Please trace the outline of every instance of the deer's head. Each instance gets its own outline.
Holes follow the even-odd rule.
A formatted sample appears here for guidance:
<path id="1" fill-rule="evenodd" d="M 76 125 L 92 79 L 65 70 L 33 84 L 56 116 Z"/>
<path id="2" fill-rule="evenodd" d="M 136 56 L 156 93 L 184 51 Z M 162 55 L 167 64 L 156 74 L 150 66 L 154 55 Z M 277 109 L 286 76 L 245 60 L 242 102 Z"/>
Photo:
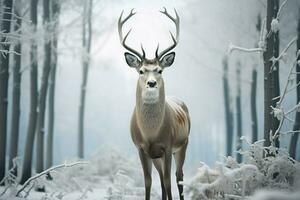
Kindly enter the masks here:
<path id="1" fill-rule="evenodd" d="M 173 64 L 175 57 L 175 52 L 169 52 L 175 48 L 178 42 L 179 34 L 179 23 L 180 19 L 175 9 L 174 10 L 177 18 L 173 18 L 167 11 L 164 7 L 164 11 L 160 11 L 174 22 L 176 26 L 176 39 L 170 31 L 170 33 L 172 38 L 173 44 L 164 50 L 159 53 L 159 43 L 155 52 L 155 59 L 147 59 L 145 52 L 142 45 L 141 46 L 142 54 L 130 47 L 126 44 L 126 40 L 131 30 L 131 28 L 123 38 L 122 29 L 125 22 L 136 13 L 132 9 L 129 15 L 122 21 L 123 10 L 119 18 L 118 24 L 118 28 L 120 41 L 124 48 L 130 52 L 124 52 L 125 59 L 127 64 L 131 67 L 135 69 L 139 74 L 138 87 L 142 88 L 142 96 L 146 104 L 147 103 L 154 103 L 158 100 L 159 94 L 160 89 L 164 87 L 162 73 L 165 68 L 169 67 Z"/>

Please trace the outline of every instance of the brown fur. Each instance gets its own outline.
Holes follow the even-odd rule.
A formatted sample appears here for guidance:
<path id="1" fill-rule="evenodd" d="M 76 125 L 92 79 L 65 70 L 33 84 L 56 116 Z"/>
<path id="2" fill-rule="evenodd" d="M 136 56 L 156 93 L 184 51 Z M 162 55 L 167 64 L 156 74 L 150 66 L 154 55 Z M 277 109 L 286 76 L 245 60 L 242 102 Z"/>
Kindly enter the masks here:
<path id="1" fill-rule="evenodd" d="M 188 142 L 188 138 L 190 129 L 190 120 L 188 110 L 185 104 L 181 101 L 170 98 L 165 99 L 163 80 L 162 85 L 159 90 L 159 100 L 157 103 L 148 105 L 144 103 L 141 95 L 142 89 L 138 82 L 137 86 L 136 99 L 136 104 L 131 121 L 131 135 L 134 143 L 139 151 L 144 173 L 146 193 L 146 199 L 150 199 L 151 174 L 152 159 L 160 175 L 162 185 L 163 199 L 165 199 L 164 195 L 168 194 L 168 199 L 172 199 L 170 180 L 171 160 L 172 153 L 174 155 L 176 166 L 176 172 L 177 182 L 182 181 L 183 179 L 183 173 L 182 169 L 185 157 L 185 153 Z M 182 194 L 182 186 L 178 185 L 179 191 Z M 153 159 L 157 161 L 155 163 Z"/>

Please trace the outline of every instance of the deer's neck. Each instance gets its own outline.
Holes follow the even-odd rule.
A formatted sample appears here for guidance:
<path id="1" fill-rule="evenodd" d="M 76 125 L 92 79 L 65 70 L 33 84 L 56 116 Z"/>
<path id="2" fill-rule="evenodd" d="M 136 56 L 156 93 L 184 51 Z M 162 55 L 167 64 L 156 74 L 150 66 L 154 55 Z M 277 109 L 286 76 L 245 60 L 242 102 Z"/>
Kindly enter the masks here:
<path id="1" fill-rule="evenodd" d="M 148 132 L 152 136 L 153 136 L 160 131 L 159 130 L 163 122 L 165 114 L 165 97 L 164 86 L 163 84 L 159 90 L 159 94 L 158 101 L 154 103 L 148 104 L 150 103 L 145 103 L 142 96 L 142 89 L 138 84 L 136 92 L 136 109 L 137 121 L 139 126 L 142 131 L 143 134 L 146 134 L 147 137 Z"/>

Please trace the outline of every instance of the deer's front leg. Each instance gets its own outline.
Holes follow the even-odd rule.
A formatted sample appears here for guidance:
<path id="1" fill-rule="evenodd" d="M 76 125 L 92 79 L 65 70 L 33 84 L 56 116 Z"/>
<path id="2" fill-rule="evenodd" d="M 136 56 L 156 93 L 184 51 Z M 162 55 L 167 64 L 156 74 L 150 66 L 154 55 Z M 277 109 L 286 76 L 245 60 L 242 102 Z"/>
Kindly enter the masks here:
<path id="1" fill-rule="evenodd" d="M 145 190 L 145 200 L 150 200 L 150 196 L 152 180 L 151 176 L 152 170 L 152 162 L 150 158 L 146 155 L 142 149 L 139 149 L 139 155 L 141 162 L 144 174 Z"/>
<path id="2" fill-rule="evenodd" d="M 162 200 L 166 200 L 167 198 L 164 185 L 164 180 L 163 171 L 164 170 L 163 167 L 162 159 L 164 158 L 158 158 L 160 159 L 155 159 L 154 158 L 153 163 L 159 174 L 161 184 L 162 196 Z"/>
<path id="3" fill-rule="evenodd" d="M 167 152 L 165 153 L 164 162 L 164 184 L 168 199 L 168 200 L 172 200 L 171 185 L 171 168 L 172 154 L 171 152 Z"/>

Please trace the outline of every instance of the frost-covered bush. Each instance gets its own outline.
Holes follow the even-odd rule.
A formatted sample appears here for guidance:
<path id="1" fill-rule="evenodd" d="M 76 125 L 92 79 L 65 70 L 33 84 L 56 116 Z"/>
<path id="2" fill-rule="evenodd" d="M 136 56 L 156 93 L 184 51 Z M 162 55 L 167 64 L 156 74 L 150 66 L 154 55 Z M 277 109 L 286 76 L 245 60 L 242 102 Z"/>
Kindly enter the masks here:
<path id="1" fill-rule="evenodd" d="M 0 189 L 0 200 L 5 198 L 5 196 L 15 196 L 20 178 L 20 172 L 17 177 L 13 172 L 16 170 L 19 171 L 21 171 L 20 158 L 17 157 L 13 159 L 13 164 L 12 168 L 8 171 L 5 177 L 1 180 L 0 181 L 0 185 L 4 185 L 5 186 Z"/>
<path id="2" fill-rule="evenodd" d="M 113 200 L 139 200 L 144 198 L 144 182 L 142 170 L 140 163 L 137 159 L 133 160 L 130 159 L 120 152 L 114 149 L 110 148 L 107 149 L 103 151 L 101 150 L 93 156 L 91 161 L 94 168 L 95 172 L 102 176 L 108 176 L 112 184 L 108 187 L 107 192 L 106 199 Z M 152 190 L 151 198 L 155 200 L 156 199 L 160 199 L 160 196 Z"/>
<path id="3" fill-rule="evenodd" d="M 109 187 L 107 192 L 106 199 L 111 200 L 137 200 L 144 199 L 145 192 L 144 190 L 144 186 L 136 186 L 135 181 L 136 177 L 129 177 L 126 173 L 125 171 L 119 171 L 114 177 L 114 179 L 113 184 Z M 152 190 L 151 193 L 151 199 L 156 200 L 160 200 L 161 196 L 154 190 Z M 142 177 L 142 174 L 140 174 L 140 177 Z"/>
<path id="4" fill-rule="evenodd" d="M 243 136 L 241 139 L 248 144 L 248 150 L 238 152 L 244 155 L 244 163 L 240 164 L 237 163 L 233 157 L 226 157 L 223 163 L 217 162 L 215 168 L 213 169 L 203 163 L 202 163 L 197 173 L 191 181 L 183 183 L 185 187 L 185 192 L 193 199 L 238 199 L 242 197 L 251 196 L 258 190 L 264 189 L 271 190 L 278 190 L 284 192 L 294 192 L 300 190 L 300 170 L 298 162 L 289 157 L 288 153 L 283 149 L 279 149 L 275 147 L 264 147 L 260 144 L 264 141 L 259 141 L 251 145 Z"/>
<path id="5" fill-rule="evenodd" d="M 76 166 L 62 172 L 56 171 L 51 174 L 53 178 L 52 182 L 47 181 L 47 188 L 53 191 L 57 187 L 61 193 L 80 191 L 82 194 L 90 192 L 93 192 L 93 188 L 108 188 L 106 192 L 107 192 L 110 199 L 120 199 L 121 196 L 139 196 L 143 191 L 143 178 L 141 169 L 138 162 L 129 158 L 123 153 L 109 146 L 105 146 L 100 149 L 89 159 L 89 163 L 86 165 Z"/>
<path id="6" fill-rule="evenodd" d="M 135 199 L 137 200 L 144 196 L 144 187 L 140 186 L 136 186 L 134 178 L 127 175 L 125 171 L 118 171 L 116 175 L 114 176 L 113 180 L 113 184 L 108 188 L 107 192 L 106 199 L 113 200 L 121 200 L 126 199 L 131 200 Z"/>
<path id="7" fill-rule="evenodd" d="M 144 195 L 144 187 L 143 174 L 137 158 L 134 159 L 130 158 L 123 153 L 111 147 L 105 146 L 97 151 L 93 156 L 86 161 L 78 161 L 78 159 L 67 160 L 66 163 L 78 163 L 78 165 L 74 165 L 62 164 L 63 166 L 50 171 L 50 176 L 45 173 L 32 181 L 21 194 L 19 199 L 45 199 L 49 200 L 72 199 L 88 199 L 91 195 L 101 199 L 105 196 L 109 199 L 141 199 Z M 18 184 L 13 176 L 7 176 L 7 181 L 5 178 L 5 181 L 10 183 L 9 188 L 0 187 L 0 199 L 14 199 L 18 191 L 22 186 Z M 44 187 L 46 191 L 45 193 L 38 193 L 33 190 L 37 186 Z M 52 178 L 47 180 L 47 176 Z M 157 196 L 154 192 L 153 197 Z M 2 196 L 1 194 L 5 192 Z"/>
<path id="8" fill-rule="evenodd" d="M 129 159 L 127 155 L 111 147 L 106 146 L 100 149 L 92 156 L 91 161 L 90 169 L 94 174 L 102 176 L 108 176 L 113 180 L 117 174 L 121 172 L 129 177 L 134 177 L 135 182 L 134 185 L 137 186 L 142 186 L 143 184 L 143 178 L 141 168 L 137 159 Z"/>
<path id="9" fill-rule="evenodd" d="M 66 179 L 66 182 L 74 183 L 75 190 L 86 191 L 88 192 L 92 190 L 92 188 L 97 187 L 105 188 L 104 192 L 107 199 L 141 199 L 144 195 L 144 187 L 143 174 L 139 165 L 139 162 L 135 159 L 130 158 L 125 154 L 119 151 L 114 148 L 108 146 L 104 146 L 95 153 L 89 160 L 89 164 L 87 165 L 81 166 L 68 170 L 60 179 L 63 177 Z M 78 187 L 76 189 L 76 183 L 77 183 Z M 58 183 L 61 182 L 58 178 Z"/>

